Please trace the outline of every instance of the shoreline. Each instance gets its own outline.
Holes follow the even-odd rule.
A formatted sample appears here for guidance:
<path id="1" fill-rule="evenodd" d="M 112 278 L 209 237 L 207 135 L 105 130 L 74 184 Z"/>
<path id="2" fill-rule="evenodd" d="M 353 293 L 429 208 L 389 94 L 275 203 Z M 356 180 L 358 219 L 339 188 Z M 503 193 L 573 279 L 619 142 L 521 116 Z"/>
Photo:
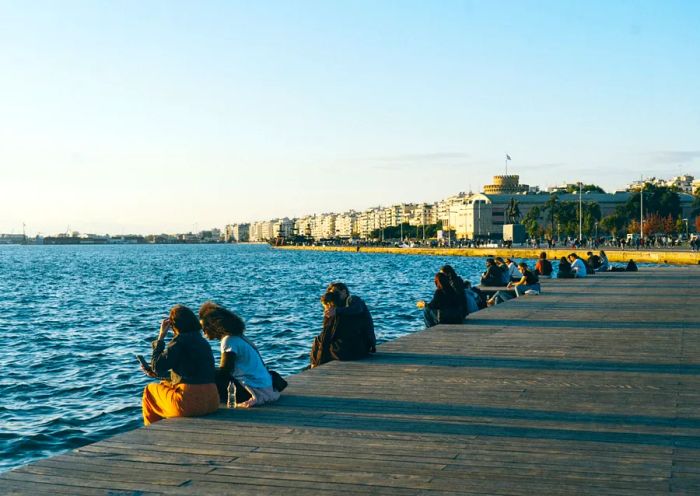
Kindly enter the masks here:
<path id="1" fill-rule="evenodd" d="M 430 248 L 424 247 L 412 248 L 361 246 L 358 253 L 441 256 L 455 256 L 485 258 L 489 256 L 508 257 L 522 259 L 538 259 L 540 252 L 546 252 L 548 260 L 558 259 L 573 252 L 584 255 L 589 251 L 596 253 L 601 249 L 543 248 Z M 624 250 L 603 248 L 607 255 L 610 262 L 625 263 L 632 259 L 636 262 L 678 265 L 700 265 L 700 252 L 686 251 Z M 273 249 L 336 252 L 358 252 L 357 246 L 277 246 Z"/>

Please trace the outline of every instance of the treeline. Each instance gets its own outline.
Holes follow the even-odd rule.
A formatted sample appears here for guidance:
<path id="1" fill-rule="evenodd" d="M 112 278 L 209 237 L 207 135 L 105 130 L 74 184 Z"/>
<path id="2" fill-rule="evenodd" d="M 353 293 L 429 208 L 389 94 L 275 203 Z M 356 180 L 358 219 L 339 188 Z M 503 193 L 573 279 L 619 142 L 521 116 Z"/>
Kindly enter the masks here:
<path id="1" fill-rule="evenodd" d="M 675 235 L 685 233 L 691 229 L 683 219 L 680 197 L 674 188 L 646 183 L 643 190 L 643 210 L 640 209 L 641 197 L 640 192 L 634 192 L 625 205 L 618 206 L 612 214 L 602 217 L 599 203 L 584 200 L 580 206 L 578 201 L 560 201 L 556 193 L 541 207 L 535 207 L 528 211 L 522 221 L 530 237 L 556 238 L 569 236 L 577 238 L 579 231 L 579 207 L 582 213 L 582 235 L 589 237 L 607 234 L 617 237 L 640 232 L 640 218 L 643 213 L 644 223 L 644 236 L 665 235 Z M 695 223 L 695 231 L 700 229 L 700 188 L 695 193 L 692 216 L 696 216 Z M 600 187 L 593 185 L 584 185 L 583 191 L 603 192 Z"/>

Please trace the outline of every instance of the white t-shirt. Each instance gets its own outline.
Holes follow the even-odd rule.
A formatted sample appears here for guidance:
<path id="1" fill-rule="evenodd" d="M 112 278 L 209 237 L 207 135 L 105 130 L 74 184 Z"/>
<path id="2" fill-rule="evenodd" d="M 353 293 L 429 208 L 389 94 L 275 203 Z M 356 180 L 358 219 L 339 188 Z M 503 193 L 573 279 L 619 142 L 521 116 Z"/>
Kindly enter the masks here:
<path id="1" fill-rule="evenodd" d="M 586 266 L 585 265 L 581 259 L 575 259 L 575 261 L 571 264 L 571 268 L 575 273 L 575 277 L 579 278 L 581 277 L 585 277 L 587 274 Z"/>
<path id="2" fill-rule="evenodd" d="M 256 388 L 265 388 L 272 387 L 272 379 L 256 350 L 251 347 L 245 340 L 238 336 L 226 335 L 221 342 L 221 353 L 231 352 L 235 354 L 234 368 L 231 373 L 232 377 L 237 380 L 245 386 L 250 386 Z"/>

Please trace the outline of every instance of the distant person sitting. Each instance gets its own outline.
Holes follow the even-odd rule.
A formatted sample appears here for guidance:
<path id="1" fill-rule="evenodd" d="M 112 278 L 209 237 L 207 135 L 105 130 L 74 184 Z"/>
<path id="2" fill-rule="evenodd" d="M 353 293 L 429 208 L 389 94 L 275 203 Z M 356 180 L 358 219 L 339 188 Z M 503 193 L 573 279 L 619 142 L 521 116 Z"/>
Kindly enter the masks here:
<path id="1" fill-rule="evenodd" d="M 347 325 L 355 328 L 359 334 L 363 336 L 367 344 L 368 351 L 372 353 L 376 352 L 376 337 L 374 327 L 373 319 L 369 309 L 363 299 L 356 295 L 351 295 L 346 284 L 339 282 L 333 282 L 327 288 L 327 292 L 337 292 L 341 301 L 339 305 L 331 305 L 325 310 L 325 315 L 329 317 L 342 316 Z"/>
<path id="2" fill-rule="evenodd" d="M 571 268 L 571 264 L 569 262 L 566 257 L 561 257 L 560 261 L 559 261 L 557 278 L 561 279 L 568 278 L 574 278 L 575 276 Z"/>
<path id="3" fill-rule="evenodd" d="M 469 310 L 467 300 L 466 288 L 464 280 L 458 275 L 452 266 L 448 265 L 444 265 L 439 271 L 447 275 L 451 286 L 458 295 L 463 306 L 462 311 L 462 320 L 469 314 Z"/>
<path id="4" fill-rule="evenodd" d="M 480 282 L 481 286 L 492 287 L 505 286 L 506 284 L 503 279 L 503 273 L 500 268 L 496 264 L 494 258 L 488 258 L 486 261 L 486 271 L 482 274 Z"/>
<path id="5" fill-rule="evenodd" d="M 440 324 L 457 324 L 462 323 L 463 319 L 462 314 L 463 304 L 459 296 L 452 287 L 446 274 L 439 272 L 435 276 L 434 281 L 436 288 L 432 299 L 428 304 L 421 300 L 417 304 L 418 308 L 424 309 L 424 320 L 427 328 Z"/>
<path id="6" fill-rule="evenodd" d="M 600 267 L 602 262 L 600 256 L 596 255 L 589 251 L 588 253 L 587 251 L 587 264 L 595 271 L 599 270 Z"/>
<path id="7" fill-rule="evenodd" d="M 575 278 L 581 278 L 586 277 L 587 273 L 586 266 L 581 258 L 575 253 L 568 254 L 568 259 L 571 264 L 571 269 L 573 273 Z"/>
<path id="8" fill-rule="evenodd" d="M 507 269 L 507 283 L 519 281 L 520 276 L 517 265 L 511 258 L 505 258 L 505 262 Z"/>
<path id="9" fill-rule="evenodd" d="M 601 272 L 605 272 L 609 270 L 609 262 L 608 258 L 606 254 L 602 249 L 599 256 L 600 260 L 600 264 L 599 271 Z"/>
<path id="10" fill-rule="evenodd" d="M 517 265 L 521 277 L 519 281 L 513 283 L 509 283 L 508 288 L 514 288 L 517 296 L 521 296 L 528 291 L 536 291 L 538 294 L 541 290 L 539 279 L 536 273 L 528 269 L 527 264 L 522 262 Z"/>
<path id="11" fill-rule="evenodd" d="M 471 283 L 469 281 L 465 281 L 465 294 L 467 302 L 467 306 L 468 314 L 471 314 L 486 306 L 485 300 L 483 302 L 483 306 L 480 304 L 483 297 L 476 289 L 471 287 Z"/>
<path id="12" fill-rule="evenodd" d="M 546 252 L 541 252 L 538 260 L 535 266 L 535 270 L 537 274 L 541 277 L 548 278 L 552 277 L 553 268 L 551 263 L 547 258 Z"/>
<path id="13" fill-rule="evenodd" d="M 321 302 L 324 308 L 323 330 L 314 340 L 311 352 L 310 360 L 312 368 L 334 360 L 345 361 L 359 360 L 368 356 L 370 351 L 370 346 L 368 342 L 366 333 L 351 320 L 348 316 L 328 311 L 338 309 L 344 304 L 343 299 L 339 292 L 333 291 L 328 291 L 321 298 Z"/>
<path id="14" fill-rule="evenodd" d="M 630 259 L 627 265 L 625 270 L 629 272 L 634 272 L 638 271 L 638 268 L 636 264 L 633 259 Z"/>
<path id="15" fill-rule="evenodd" d="M 502 285 L 507 285 L 511 281 L 509 273 L 509 268 L 505 261 L 502 257 L 496 257 L 495 260 L 497 266 L 501 271 Z"/>

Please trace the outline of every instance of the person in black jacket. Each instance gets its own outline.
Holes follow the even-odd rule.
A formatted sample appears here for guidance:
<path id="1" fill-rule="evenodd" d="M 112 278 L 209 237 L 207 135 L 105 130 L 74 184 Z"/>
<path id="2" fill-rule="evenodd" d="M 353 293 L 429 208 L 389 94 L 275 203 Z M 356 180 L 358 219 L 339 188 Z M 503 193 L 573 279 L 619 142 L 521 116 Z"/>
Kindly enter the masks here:
<path id="1" fill-rule="evenodd" d="M 450 284 L 449 278 L 443 272 L 438 272 L 434 280 L 436 288 L 432 300 L 427 304 L 422 300 L 417 303 L 418 308 L 424 309 L 424 320 L 427 328 L 440 324 L 458 324 L 463 322 L 462 312 L 463 304 L 460 297 Z"/>
<path id="2" fill-rule="evenodd" d="M 327 307 L 324 313 L 324 317 L 329 317 L 342 316 L 345 324 L 355 328 L 359 334 L 363 336 L 368 346 L 368 351 L 372 353 L 376 352 L 376 338 L 372 316 L 369 309 L 363 300 L 357 295 L 351 295 L 347 286 L 341 282 L 333 282 L 327 287 L 327 292 L 337 292 L 340 299 L 339 305 L 331 305 Z"/>
<path id="3" fill-rule="evenodd" d="M 345 303 L 339 291 L 328 291 L 320 298 L 325 310 L 324 313 L 323 328 L 321 332 L 314 340 L 311 352 L 310 360 L 312 368 L 334 360 L 347 361 L 360 359 L 369 355 L 371 345 L 367 338 L 367 333 L 354 321 L 357 315 L 351 314 L 341 314 L 336 312 Z"/>
<path id="4" fill-rule="evenodd" d="M 452 288 L 459 296 L 462 303 L 462 319 L 466 318 L 469 313 L 466 290 L 467 292 L 467 286 L 464 281 L 456 272 L 452 266 L 445 264 L 439 271 L 448 276 L 449 281 Z"/>
<path id="5" fill-rule="evenodd" d="M 142 365 L 142 369 L 149 377 L 162 378 L 169 376 L 169 380 L 150 383 L 145 387 L 142 397 L 142 412 L 145 426 L 168 417 L 173 417 L 206 415 L 217 410 L 219 406 L 219 397 L 215 380 L 214 358 L 209 344 L 202 335 L 200 322 L 190 309 L 182 305 L 176 305 L 170 311 L 168 317 L 161 322 L 159 335 L 152 345 L 152 356 L 149 368 Z M 173 335 L 167 346 L 164 340 L 171 330 Z"/>
<path id="6" fill-rule="evenodd" d="M 481 279 L 481 286 L 491 287 L 498 286 L 505 286 L 506 282 L 504 281 L 503 272 L 496 264 L 494 258 L 488 258 L 486 261 L 486 271 L 482 274 Z"/>
<path id="7" fill-rule="evenodd" d="M 557 278 L 561 279 L 562 278 L 574 278 L 575 275 L 571 268 L 571 264 L 569 262 L 566 257 L 561 257 L 559 262 Z"/>

